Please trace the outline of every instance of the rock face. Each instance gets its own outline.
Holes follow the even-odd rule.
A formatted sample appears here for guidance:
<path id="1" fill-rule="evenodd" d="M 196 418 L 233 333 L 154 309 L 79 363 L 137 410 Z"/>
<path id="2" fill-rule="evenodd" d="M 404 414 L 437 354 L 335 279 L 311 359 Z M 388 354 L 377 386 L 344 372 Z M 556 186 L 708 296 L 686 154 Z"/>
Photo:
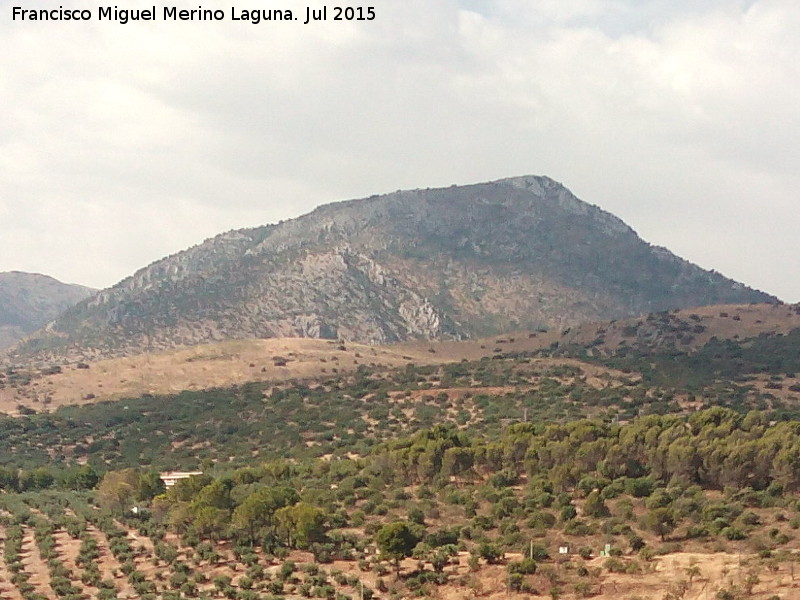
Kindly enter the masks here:
<path id="1" fill-rule="evenodd" d="M 0 348 L 9 347 L 26 335 L 38 330 L 65 310 L 91 295 L 95 290 L 77 285 L 64 284 L 48 276 L 19 272 L 1 272 L 0 277 Z"/>
<path id="2" fill-rule="evenodd" d="M 341 338 L 373 343 L 440 337 L 462 338 L 520 329 L 559 327 L 583 321 L 615 318 L 668 309 L 722 303 L 772 302 L 776 299 L 682 260 L 665 249 L 649 245 L 617 217 L 576 198 L 567 188 L 547 177 L 528 176 L 466 186 L 399 192 L 322 206 L 302 217 L 274 225 L 225 233 L 192 248 L 159 261 L 67 311 L 51 327 L 17 347 L 9 355 L 12 361 L 89 358 L 120 355 L 229 338 L 296 336 Z"/>

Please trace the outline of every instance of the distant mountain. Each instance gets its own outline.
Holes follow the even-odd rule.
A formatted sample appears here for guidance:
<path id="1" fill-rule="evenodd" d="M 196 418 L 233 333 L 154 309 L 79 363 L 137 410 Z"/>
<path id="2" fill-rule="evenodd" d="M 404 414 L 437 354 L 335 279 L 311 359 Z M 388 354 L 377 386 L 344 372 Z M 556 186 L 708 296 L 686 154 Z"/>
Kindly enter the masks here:
<path id="1" fill-rule="evenodd" d="M 567 188 L 547 177 L 528 176 L 466 186 L 408 191 L 325 205 L 304 216 L 278 224 L 229 232 L 148 266 L 127 279 L 68 310 L 55 323 L 12 350 L 10 360 L 16 362 L 117 356 L 223 339 L 291 336 L 347 339 L 371 344 L 418 338 L 467 338 L 519 329 L 560 328 L 581 322 L 617 318 L 670 309 L 722 303 L 776 302 L 776 298 L 689 263 L 665 249 L 648 244 L 618 218 L 575 197 Z"/>
<path id="2" fill-rule="evenodd" d="M 12 271 L 14 272 L 0 272 L 0 348 L 9 347 L 26 335 L 38 330 L 65 310 L 93 294 L 96 290 L 78 285 L 64 284 L 49 276 Z"/>

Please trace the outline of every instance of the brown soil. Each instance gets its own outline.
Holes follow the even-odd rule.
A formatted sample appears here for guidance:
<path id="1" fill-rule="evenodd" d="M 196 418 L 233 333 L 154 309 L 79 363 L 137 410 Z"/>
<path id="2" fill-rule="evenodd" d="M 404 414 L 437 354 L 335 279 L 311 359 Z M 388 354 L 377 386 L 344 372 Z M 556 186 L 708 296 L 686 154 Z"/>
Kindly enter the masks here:
<path id="1" fill-rule="evenodd" d="M 688 581 L 687 569 L 695 566 L 699 571 L 688 588 L 683 600 L 713 600 L 718 590 L 734 585 L 743 586 L 748 575 L 756 571 L 759 581 L 747 598 L 764 599 L 776 594 L 785 599 L 800 597 L 800 581 L 793 581 L 789 565 L 781 564 L 776 572 L 756 567 L 756 560 L 752 557 L 721 553 L 709 554 L 675 553 L 653 560 L 652 571 L 637 576 L 612 574 L 603 577 L 603 593 L 596 597 L 602 600 L 632 600 L 637 597 L 643 600 L 650 598 L 660 598 L 680 581 Z M 590 564 L 600 567 L 606 559 L 594 559 Z"/>
<path id="2" fill-rule="evenodd" d="M 168 353 L 109 360 L 91 364 L 88 370 L 68 365 L 60 374 L 35 377 L 29 386 L 0 388 L 0 412 L 14 415 L 19 414 L 18 405 L 41 411 L 53 410 L 61 405 L 84 404 L 139 396 L 143 394 L 167 394 L 185 390 L 195 390 L 237 385 L 253 381 L 272 381 L 278 383 L 296 379 L 312 379 L 355 371 L 360 364 L 391 368 L 400 367 L 412 363 L 418 365 L 435 365 L 458 361 L 462 359 L 475 360 L 492 354 L 480 340 L 468 342 L 409 343 L 395 346 L 377 347 L 347 344 L 344 351 L 326 341 L 303 339 L 278 339 L 228 342 L 173 351 Z M 599 387 L 606 385 L 609 379 L 623 378 L 623 373 L 571 359 L 555 359 L 541 358 L 533 362 L 543 369 L 558 365 L 579 366 L 590 384 Z M 512 338 L 503 347 L 503 352 L 520 352 L 532 349 L 526 338 Z M 286 357 L 288 361 L 285 367 L 274 366 L 274 357 Z M 485 393 L 493 393 L 502 389 L 486 388 Z M 480 390 L 469 388 L 474 393 Z"/>
<path id="3" fill-rule="evenodd" d="M 22 563 L 25 571 L 31 575 L 29 583 L 34 586 L 36 592 L 41 594 L 50 599 L 55 600 L 56 596 L 50 586 L 50 581 L 49 570 L 40 553 L 35 541 L 32 529 L 25 527 L 22 545 Z"/>
<path id="4" fill-rule="evenodd" d="M 9 385 L 0 390 L 0 413 L 17 414 L 18 404 L 40 411 L 52 410 L 62 405 L 83 404 L 106 400 L 140 396 L 144 394 L 164 394 L 236 385 L 254 381 L 286 381 L 294 379 L 306 379 L 352 372 L 361 364 L 394 367 L 414 362 L 418 364 L 436 364 L 446 361 L 422 349 L 368 346 L 347 343 L 341 351 L 340 344 L 324 340 L 298 339 L 232 341 L 175 350 L 170 352 L 101 361 L 91 364 L 88 369 L 74 365 L 62 367 L 62 373 L 35 377 L 30 384 L 16 387 Z"/>
<path id="5" fill-rule="evenodd" d="M 104 533 L 98 530 L 93 525 L 87 525 L 87 532 L 94 537 L 97 542 L 100 555 L 97 561 L 99 571 L 103 580 L 113 580 L 121 598 L 135 598 L 137 594 L 130 584 L 127 578 L 120 570 L 120 563 L 114 556 L 109 547 L 108 540 Z"/>
<path id="6" fill-rule="evenodd" d="M 4 558 L 2 551 L 0 551 L 0 597 L 4 599 L 13 600 L 22 600 L 22 596 L 16 586 L 11 582 L 12 574 L 9 570 Z M 4 527 L 0 524 L 0 550 L 4 547 L 6 536 L 6 532 Z"/>
<path id="7" fill-rule="evenodd" d="M 56 541 L 56 549 L 64 566 L 72 571 L 78 580 L 73 583 L 79 587 L 83 587 L 85 593 L 91 597 L 95 597 L 98 591 L 96 587 L 80 583 L 80 577 L 84 570 L 77 563 L 81 541 L 73 538 L 65 531 L 58 531 L 53 534 Z"/>
<path id="8" fill-rule="evenodd" d="M 610 322 L 580 325 L 567 332 L 521 332 L 477 340 L 432 342 L 420 341 L 384 346 L 371 346 L 339 341 L 298 338 L 229 341 L 91 363 L 88 369 L 66 364 L 60 374 L 46 375 L 32 369 L 33 379 L 28 385 L 9 384 L 0 390 L 0 413 L 17 414 L 19 404 L 42 412 L 67 404 L 79 404 L 151 394 L 162 394 L 235 385 L 253 381 L 281 382 L 296 379 L 314 379 L 353 371 L 360 365 L 398 367 L 407 364 L 427 365 L 478 359 L 502 354 L 538 351 L 557 341 L 586 344 L 602 336 L 602 347 L 611 349 L 631 340 L 624 335 L 625 327 L 647 321 L 644 317 Z M 678 311 L 671 316 L 693 325 L 701 325 L 704 331 L 694 335 L 687 349 L 697 348 L 714 336 L 720 339 L 743 339 L 765 333 L 787 333 L 800 326 L 800 312 L 792 305 L 722 305 Z M 579 362 L 559 359 L 552 364 L 579 364 L 591 383 L 600 385 L 609 374 L 607 369 Z M 767 390 L 782 398 L 800 397 L 787 388 L 799 382 L 795 379 L 787 379 L 780 390 Z M 756 386 L 764 389 L 768 381 L 759 381 Z"/>
<path id="9" fill-rule="evenodd" d="M 676 553 L 655 559 L 645 566 L 644 572 L 637 574 L 610 574 L 602 567 L 607 558 L 596 558 L 586 563 L 590 570 L 600 570 L 599 577 L 585 579 L 590 585 L 591 597 L 597 600 L 661 600 L 668 592 L 681 589 L 685 583 L 685 595 L 679 596 L 684 600 L 715 600 L 717 591 L 735 585 L 744 587 L 747 576 L 755 572 L 759 581 L 754 585 L 748 598 L 764 600 L 776 594 L 783 600 L 800 598 L 800 569 L 795 582 L 789 564 L 780 564 L 776 571 L 755 567 L 756 559 L 746 556 L 740 559 L 738 555 L 720 553 L 714 554 Z M 467 585 L 448 585 L 438 588 L 436 596 L 444 600 L 471 600 L 478 597 L 494 600 L 551 598 L 550 589 L 557 586 L 563 594 L 562 598 L 570 600 L 583 597 L 575 592 L 575 583 L 582 581 L 572 570 L 557 566 L 553 569 L 557 583 L 538 575 L 527 577 L 528 581 L 534 585 L 535 593 L 509 593 L 507 589 L 507 571 L 504 565 L 482 565 L 477 573 L 470 573 L 466 566 L 467 553 L 461 553 L 456 573 L 466 579 Z M 699 572 L 689 585 L 687 570 L 696 566 Z M 520 555 L 507 554 L 507 560 L 519 559 Z M 410 569 L 414 565 L 407 560 L 405 566 Z"/>
<path id="10" fill-rule="evenodd" d="M 791 561 L 767 564 L 753 556 L 724 553 L 678 552 L 646 562 L 638 558 L 622 557 L 621 562 L 638 564 L 638 572 L 634 574 L 610 573 L 606 567 L 607 558 L 594 558 L 585 562 L 573 555 L 569 557 L 571 569 L 563 562 L 544 562 L 536 575 L 525 577 L 534 590 L 523 593 L 509 593 L 507 589 L 508 574 L 505 564 L 489 565 L 482 562 L 475 573 L 468 566 L 469 553 L 461 552 L 446 569 L 450 576 L 450 584 L 429 589 L 429 596 L 443 600 L 473 600 L 478 597 L 493 600 L 536 600 L 550 598 L 554 585 L 562 591 L 562 598 L 570 600 L 580 598 L 574 586 L 584 581 L 589 583 L 589 591 L 596 600 L 661 600 L 669 591 L 684 590 L 683 600 L 714 600 L 718 590 L 735 586 L 745 589 L 749 577 L 755 582 L 748 598 L 764 600 L 776 594 L 783 600 L 800 598 L 800 569 L 796 582 Z M 26 529 L 23 546 L 25 570 L 32 575 L 30 580 L 38 592 L 54 600 L 47 569 L 36 548 L 31 529 Z M 98 540 L 101 554 L 98 564 L 104 579 L 114 579 L 122 598 L 137 597 L 109 550 L 105 536 L 90 525 L 86 530 Z M 219 575 L 230 575 L 235 586 L 244 573 L 246 567 L 235 563 L 226 543 L 215 545 L 221 559 L 213 564 L 203 564 L 198 569 L 208 577 L 208 582 L 200 586 L 200 591 L 213 591 L 213 578 Z M 151 581 L 167 579 L 173 573 L 169 567 L 153 565 L 153 541 L 130 530 L 128 536 L 135 548 L 142 548 L 136 566 Z M 374 571 L 361 571 L 356 561 L 336 561 L 331 564 L 319 565 L 320 570 L 329 574 L 339 572 L 356 577 L 366 586 L 375 589 L 381 577 L 393 589 L 396 579 L 393 569 L 381 576 Z M 79 542 L 62 531 L 55 533 L 60 560 L 78 576 L 81 571 L 76 565 Z M 0 559 L 0 589 L 3 599 L 22 600 L 18 590 L 8 582 L 10 575 Z M 313 562 L 313 556 L 307 552 L 294 551 L 286 558 L 299 566 Z M 274 575 L 282 562 L 259 553 L 259 562 Z M 417 560 L 407 559 L 401 564 L 401 578 L 410 575 L 418 566 Z M 334 584 L 336 591 L 358 599 L 358 586 Z M 173 533 L 164 540 L 178 547 L 183 561 L 191 551 L 181 546 Z M 583 579 L 576 574 L 576 566 L 580 562 L 587 567 L 590 575 Z M 77 583 L 90 598 L 96 594 L 97 589 Z M 522 555 L 506 554 L 506 562 L 520 559 Z M 4 531 L 0 528 L 0 539 L 4 539 Z M 377 594 L 377 598 L 386 598 L 387 594 Z"/>

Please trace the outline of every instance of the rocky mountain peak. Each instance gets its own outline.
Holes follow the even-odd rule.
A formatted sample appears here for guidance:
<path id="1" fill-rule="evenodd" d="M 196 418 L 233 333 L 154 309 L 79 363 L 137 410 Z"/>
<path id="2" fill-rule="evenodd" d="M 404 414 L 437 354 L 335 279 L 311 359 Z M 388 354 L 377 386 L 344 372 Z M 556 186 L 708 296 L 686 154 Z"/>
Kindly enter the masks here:
<path id="1" fill-rule="evenodd" d="M 651 247 L 617 217 L 575 197 L 566 187 L 548 177 L 526 176 L 470 185 L 402 191 L 326 205 L 300 217 L 278 224 L 227 232 L 153 264 L 68 311 L 51 328 L 13 350 L 11 360 L 113 356 L 219 339 L 288 336 L 337 337 L 374 344 L 415 338 L 470 337 L 520 329 L 560 327 L 582 321 L 619 318 L 661 310 L 719 303 L 769 302 L 776 299 L 684 261 L 664 249 Z"/>

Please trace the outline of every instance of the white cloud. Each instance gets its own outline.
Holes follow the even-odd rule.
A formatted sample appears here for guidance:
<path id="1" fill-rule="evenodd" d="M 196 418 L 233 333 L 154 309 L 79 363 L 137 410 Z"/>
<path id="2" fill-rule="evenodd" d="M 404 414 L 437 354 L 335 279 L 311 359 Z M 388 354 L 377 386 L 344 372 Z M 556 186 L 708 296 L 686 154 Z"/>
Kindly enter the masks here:
<path id="1" fill-rule="evenodd" d="M 542 173 L 560 180 L 583 198 L 619 215 L 650 241 L 789 300 L 800 300 L 800 285 L 789 274 L 800 268 L 795 235 L 800 219 L 796 206 L 800 91 L 798 72 L 800 13 L 788 0 L 684 2 L 615 0 L 584 0 L 572 3 L 527 0 L 381 1 L 375 23 L 308 25 L 277 23 L 256 26 L 230 23 L 50 24 L 10 23 L 8 3 L 0 0 L 0 91 L 8 107 L 0 118 L 0 269 L 40 270 L 66 280 L 108 286 L 138 267 L 232 227 L 253 226 L 300 214 L 320 203 L 397 189 L 471 182 L 525 173 Z"/>

